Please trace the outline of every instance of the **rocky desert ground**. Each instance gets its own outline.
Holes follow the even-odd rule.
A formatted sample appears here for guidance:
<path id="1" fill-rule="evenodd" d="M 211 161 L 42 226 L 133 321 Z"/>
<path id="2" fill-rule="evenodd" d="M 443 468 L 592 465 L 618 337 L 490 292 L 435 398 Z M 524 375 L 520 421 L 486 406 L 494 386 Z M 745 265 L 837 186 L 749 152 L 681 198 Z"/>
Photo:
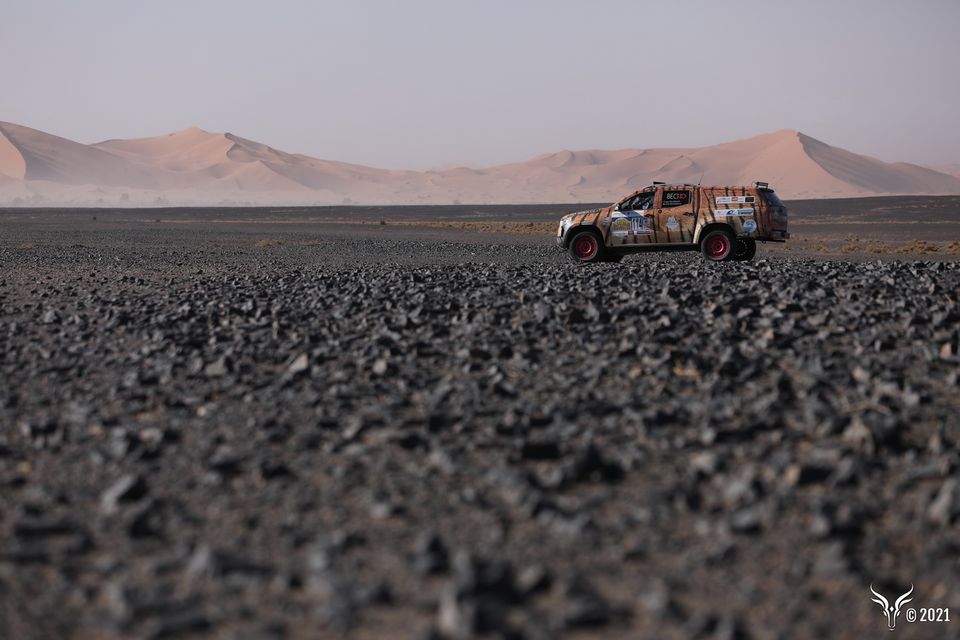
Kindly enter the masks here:
<path id="1" fill-rule="evenodd" d="M 752 263 L 705 264 L 697 254 L 650 254 L 586 268 L 570 263 L 542 231 L 564 208 L 297 210 L 5 210 L 0 219 L 0 638 L 570 638 L 894 638 L 868 587 L 894 598 L 914 584 L 912 607 L 950 607 L 951 623 L 897 622 L 896 638 L 960 637 L 958 443 L 960 439 L 960 266 L 949 242 L 958 240 L 955 209 L 931 198 L 937 212 L 902 233 L 904 216 L 883 222 L 854 212 L 910 203 L 848 203 L 846 228 L 811 214 L 793 227 L 798 242 L 763 250 Z"/>

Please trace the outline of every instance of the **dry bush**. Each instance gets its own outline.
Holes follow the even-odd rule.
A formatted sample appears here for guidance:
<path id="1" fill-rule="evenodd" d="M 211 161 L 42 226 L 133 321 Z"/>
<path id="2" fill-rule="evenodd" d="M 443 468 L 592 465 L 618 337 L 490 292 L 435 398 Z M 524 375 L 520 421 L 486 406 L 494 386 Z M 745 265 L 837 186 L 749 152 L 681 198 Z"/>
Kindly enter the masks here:
<path id="1" fill-rule="evenodd" d="M 935 244 L 921 240 L 914 240 L 909 243 L 900 247 L 895 251 L 898 253 L 933 253 L 939 251 L 939 247 Z"/>
<path id="2" fill-rule="evenodd" d="M 279 246 L 283 244 L 282 240 L 274 239 L 261 239 L 256 242 L 257 247 L 270 247 Z"/>
<path id="3" fill-rule="evenodd" d="M 852 240 L 848 238 L 847 242 L 839 249 L 840 253 L 852 253 L 861 252 L 862 249 L 860 245 L 856 240 Z"/>
<path id="4" fill-rule="evenodd" d="M 432 228 L 446 228 L 489 233 L 501 233 L 546 236 L 552 236 L 556 234 L 557 224 L 552 222 L 548 223 L 491 221 L 487 222 L 439 222 L 417 221 L 401 221 L 396 224 Z"/>

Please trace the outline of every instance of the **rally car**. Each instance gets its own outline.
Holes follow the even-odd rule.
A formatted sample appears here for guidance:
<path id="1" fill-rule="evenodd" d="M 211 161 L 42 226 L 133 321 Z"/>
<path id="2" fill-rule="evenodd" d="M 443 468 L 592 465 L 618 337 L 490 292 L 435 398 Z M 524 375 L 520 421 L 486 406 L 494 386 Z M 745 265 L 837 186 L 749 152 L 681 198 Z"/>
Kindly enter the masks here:
<path id="1" fill-rule="evenodd" d="M 656 182 L 605 208 L 567 214 L 561 220 L 556 240 L 578 262 L 618 261 L 628 253 L 649 250 L 700 250 L 709 261 L 750 260 L 755 256 L 758 242 L 785 242 L 790 236 L 787 230 L 787 209 L 767 183 L 759 181 L 752 186 L 705 186 Z"/>

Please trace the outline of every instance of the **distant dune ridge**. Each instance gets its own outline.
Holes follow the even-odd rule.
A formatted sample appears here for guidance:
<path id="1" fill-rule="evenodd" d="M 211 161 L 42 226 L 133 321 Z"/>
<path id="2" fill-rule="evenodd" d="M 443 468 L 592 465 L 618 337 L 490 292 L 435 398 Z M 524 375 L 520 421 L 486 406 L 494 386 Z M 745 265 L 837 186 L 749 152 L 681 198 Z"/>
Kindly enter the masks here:
<path id="1" fill-rule="evenodd" d="M 959 178 L 960 178 L 960 164 L 945 164 L 943 165 L 933 166 L 928 167 L 936 171 Z"/>
<path id="2" fill-rule="evenodd" d="M 710 184 L 749 184 L 758 180 L 768 181 L 785 198 L 853 197 L 873 195 L 960 194 L 960 166 L 928 168 L 906 163 L 889 163 L 834 147 L 797 131 L 785 130 L 709 147 L 567 151 L 545 154 L 526 161 L 480 169 L 460 167 L 431 171 L 394 171 L 292 154 L 228 133 L 211 133 L 195 127 L 164 136 L 124 140 L 112 140 L 86 145 L 16 124 L 0 122 L 0 204 L 292 204 L 398 204 L 607 202 L 656 180 Z"/>

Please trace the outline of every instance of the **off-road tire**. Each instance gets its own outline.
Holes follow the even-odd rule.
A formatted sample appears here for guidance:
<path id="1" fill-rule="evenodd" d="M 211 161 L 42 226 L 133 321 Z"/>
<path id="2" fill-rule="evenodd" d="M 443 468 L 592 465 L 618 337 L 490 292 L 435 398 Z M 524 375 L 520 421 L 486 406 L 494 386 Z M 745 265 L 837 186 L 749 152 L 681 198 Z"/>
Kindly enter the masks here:
<path id="1" fill-rule="evenodd" d="M 704 257 L 709 261 L 727 261 L 733 259 L 735 253 L 736 241 L 732 233 L 723 229 L 715 229 L 707 234 L 701 241 L 701 251 Z"/>
<path id="2" fill-rule="evenodd" d="M 755 257 L 757 250 L 757 242 L 752 238 L 738 238 L 735 247 L 734 260 L 739 261 L 750 261 Z"/>
<path id="3" fill-rule="evenodd" d="M 571 239 L 568 246 L 569 255 L 577 262 L 593 263 L 602 261 L 604 258 L 604 249 L 601 238 L 596 232 L 589 230 L 576 232 Z"/>

